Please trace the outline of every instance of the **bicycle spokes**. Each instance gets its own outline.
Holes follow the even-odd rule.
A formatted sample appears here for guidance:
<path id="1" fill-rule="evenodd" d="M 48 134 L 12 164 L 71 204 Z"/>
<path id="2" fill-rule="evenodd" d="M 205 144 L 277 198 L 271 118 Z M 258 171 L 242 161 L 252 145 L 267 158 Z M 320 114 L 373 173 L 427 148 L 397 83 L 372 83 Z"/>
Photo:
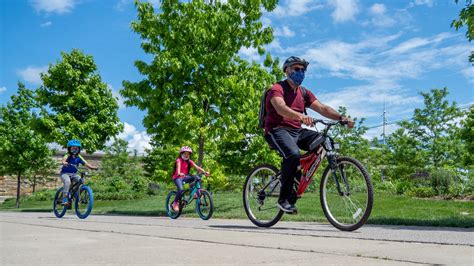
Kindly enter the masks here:
<path id="1" fill-rule="evenodd" d="M 321 201 L 325 214 L 330 222 L 338 228 L 342 230 L 354 230 L 358 228 L 364 223 L 371 211 L 373 198 L 372 186 L 368 175 L 358 161 L 347 157 L 340 160 L 336 168 L 334 169 L 329 168 L 323 177 L 321 185 Z"/>

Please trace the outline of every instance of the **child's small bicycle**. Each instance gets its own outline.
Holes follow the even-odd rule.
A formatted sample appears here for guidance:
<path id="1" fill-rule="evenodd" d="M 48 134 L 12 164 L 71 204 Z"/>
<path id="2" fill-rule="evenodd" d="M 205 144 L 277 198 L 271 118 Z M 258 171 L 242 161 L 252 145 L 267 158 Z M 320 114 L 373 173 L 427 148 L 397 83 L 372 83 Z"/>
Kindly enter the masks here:
<path id="1" fill-rule="evenodd" d="M 169 217 L 173 219 L 178 218 L 181 214 L 183 209 L 188 205 L 195 199 L 196 201 L 195 209 L 201 219 L 206 220 L 210 219 L 213 213 L 213 201 L 210 193 L 207 191 L 201 188 L 201 174 L 199 174 L 194 182 L 190 182 L 190 188 L 185 190 L 179 202 L 179 210 L 175 212 L 172 206 L 177 194 L 177 191 L 170 191 L 166 198 L 166 211 Z"/>
<path id="2" fill-rule="evenodd" d="M 76 215 L 81 219 L 84 219 L 88 217 L 92 210 L 93 204 L 94 202 L 93 197 L 93 193 L 92 189 L 88 186 L 84 184 L 85 177 L 90 173 L 87 171 L 82 171 L 77 168 L 77 166 L 70 164 L 78 169 L 81 177 L 79 181 L 75 182 L 71 181 L 71 185 L 69 191 L 69 202 L 72 206 L 72 202 L 74 201 L 74 206 Z M 53 205 L 53 211 L 56 217 L 60 218 L 64 216 L 69 206 L 64 206 L 62 202 L 63 186 L 57 190 L 54 198 Z"/>

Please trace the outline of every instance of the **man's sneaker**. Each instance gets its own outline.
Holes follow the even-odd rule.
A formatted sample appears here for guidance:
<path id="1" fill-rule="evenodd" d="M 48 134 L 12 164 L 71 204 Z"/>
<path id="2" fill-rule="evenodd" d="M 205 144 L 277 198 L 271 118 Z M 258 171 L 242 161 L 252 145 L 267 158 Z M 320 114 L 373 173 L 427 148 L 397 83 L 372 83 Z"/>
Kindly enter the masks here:
<path id="1" fill-rule="evenodd" d="M 69 198 L 63 198 L 62 203 L 63 206 L 70 207 L 71 204 L 70 203 L 68 199 Z"/>
<path id="2" fill-rule="evenodd" d="M 177 202 L 173 202 L 172 205 L 173 210 L 176 212 L 180 211 L 179 210 L 179 203 Z"/>
<path id="3" fill-rule="evenodd" d="M 277 207 L 286 213 L 295 213 L 297 210 L 295 206 L 291 204 L 290 205 L 286 199 L 285 201 L 277 203 Z"/>

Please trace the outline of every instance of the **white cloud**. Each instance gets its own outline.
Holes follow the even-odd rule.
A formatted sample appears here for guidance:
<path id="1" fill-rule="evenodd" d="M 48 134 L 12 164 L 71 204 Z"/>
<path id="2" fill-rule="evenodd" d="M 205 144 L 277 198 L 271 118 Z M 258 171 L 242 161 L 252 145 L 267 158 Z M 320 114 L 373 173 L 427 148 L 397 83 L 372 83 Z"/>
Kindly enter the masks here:
<path id="1" fill-rule="evenodd" d="M 474 67 L 470 66 L 466 68 L 461 71 L 461 72 L 465 78 L 470 82 L 468 83 L 474 83 Z"/>
<path id="2" fill-rule="evenodd" d="M 272 13 L 273 14 L 277 16 L 285 16 L 283 17 L 292 16 L 299 16 L 312 11 L 313 10 L 319 9 L 323 8 L 323 5 L 318 2 L 320 1 L 312 0 L 285 0 L 283 5 L 278 5 Z"/>
<path id="3" fill-rule="evenodd" d="M 370 20 L 370 24 L 377 27 L 389 27 L 395 25 L 396 21 L 386 13 L 386 8 L 384 4 L 381 4 L 377 3 L 372 5 L 369 9 L 369 13 L 372 17 Z M 368 25 L 367 21 L 365 24 Z"/>
<path id="4" fill-rule="evenodd" d="M 317 62 L 313 65 L 329 71 L 330 75 L 337 77 L 344 77 L 359 80 L 365 80 L 371 82 L 375 80 L 388 80 L 395 81 L 408 78 L 418 78 L 429 70 L 438 69 L 450 65 L 455 66 L 461 63 L 460 57 L 465 56 L 469 51 L 469 44 L 459 44 L 446 47 L 438 48 L 437 44 L 451 36 L 448 34 L 442 33 L 433 37 L 425 38 L 416 38 L 410 39 L 398 45 L 390 50 L 391 44 L 389 43 L 401 35 L 393 35 L 385 37 L 370 38 L 357 43 L 349 43 L 338 41 L 329 41 L 318 45 L 314 48 L 307 49 L 304 57 L 311 62 Z M 465 53 L 457 53 L 454 51 L 465 51 Z"/>
<path id="5" fill-rule="evenodd" d="M 1 86 L 3 87 L 0 87 L 0 93 L 2 93 L 6 91 L 7 90 L 5 86 Z"/>
<path id="6" fill-rule="evenodd" d="M 40 77 L 40 73 L 44 73 L 48 70 L 48 66 L 35 67 L 33 66 L 28 66 L 26 69 L 20 70 L 16 73 L 24 80 L 33 84 L 37 84 L 38 85 L 42 83 L 42 81 Z"/>
<path id="7" fill-rule="evenodd" d="M 393 114 L 399 114 L 404 112 L 404 108 L 408 105 L 414 105 L 422 102 L 421 98 L 417 96 L 409 96 L 409 92 L 397 84 L 389 81 L 377 81 L 364 85 L 347 87 L 328 93 L 318 93 L 317 98 L 323 103 L 337 109 L 340 105 L 346 107 L 349 115 L 353 117 L 363 117 L 367 118 L 380 116 L 382 112 L 381 105 L 385 104 L 387 109 Z"/>
<path id="8" fill-rule="evenodd" d="M 73 0 L 29 0 L 30 4 L 39 12 L 52 13 L 56 13 L 61 14 L 69 12 L 73 9 L 75 5 L 75 1 Z"/>
<path id="9" fill-rule="evenodd" d="M 255 48 L 251 47 L 247 48 L 248 47 L 242 47 L 239 52 L 241 55 L 251 61 L 256 61 L 260 60 L 261 56 L 258 54 L 258 50 Z"/>
<path id="10" fill-rule="evenodd" d="M 132 153 L 136 150 L 138 154 L 142 155 L 145 153 L 145 149 L 151 149 L 150 140 L 151 142 L 151 137 L 144 131 L 137 131 L 136 127 L 126 122 L 123 122 L 124 128 L 122 132 L 117 135 L 118 138 L 125 140 L 128 142 L 127 150 Z M 113 142 L 111 139 L 106 145 L 110 146 Z"/>
<path id="11" fill-rule="evenodd" d="M 52 22 L 50 21 L 48 21 L 39 25 L 42 27 L 48 27 L 52 25 Z"/>
<path id="12" fill-rule="evenodd" d="M 416 0 L 410 4 L 413 5 L 425 5 L 429 7 L 432 7 L 433 5 L 433 0 Z"/>
<path id="13" fill-rule="evenodd" d="M 334 1 L 330 1 L 330 3 L 335 9 L 333 13 L 331 14 L 335 22 L 339 23 L 340 22 L 344 22 L 348 21 L 353 20 L 355 19 L 355 15 L 359 12 L 359 8 L 356 0 L 332 0 Z"/>
<path id="14" fill-rule="evenodd" d="M 375 3 L 377 4 L 373 4 L 369 9 L 369 12 L 373 15 L 381 15 L 385 13 L 386 9 L 385 5 L 383 4 Z"/>
<path id="15" fill-rule="evenodd" d="M 108 87 L 112 92 L 113 97 L 115 97 L 117 101 L 118 105 L 120 109 L 124 108 L 127 106 L 124 103 L 124 99 L 117 90 L 114 89 L 112 85 L 108 84 L 107 85 Z"/>
<path id="16" fill-rule="evenodd" d="M 292 37 L 296 34 L 287 26 L 283 26 L 282 28 L 278 28 L 278 26 L 275 30 L 275 36 L 290 37 Z"/>

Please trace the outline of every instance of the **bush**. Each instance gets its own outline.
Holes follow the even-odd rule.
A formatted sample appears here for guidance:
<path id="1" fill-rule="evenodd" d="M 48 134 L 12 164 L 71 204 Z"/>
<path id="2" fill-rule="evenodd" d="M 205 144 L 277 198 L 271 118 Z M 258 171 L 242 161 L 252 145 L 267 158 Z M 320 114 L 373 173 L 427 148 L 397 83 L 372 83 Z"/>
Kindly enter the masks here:
<path id="1" fill-rule="evenodd" d="M 33 194 L 22 198 L 22 201 L 53 201 L 57 189 L 44 189 L 39 191 L 38 191 Z"/>
<path id="2" fill-rule="evenodd" d="M 384 180 L 386 181 L 377 181 L 373 182 L 375 191 L 379 191 L 388 192 L 394 194 L 395 194 L 397 190 L 396 187 L 395 183 L 389 180 Z"/>
<path id="3" fill-rule="evenodd" d="M 410 181 L 406 180 L 396 180 L 395 183 L 395 190 L 396 194 L 401 195 L 405 194 L 405 192 L 409 190 L 413 185 Z"/>
<path id="4" fill-rule="evenodd" d="M 438 195 L 447 195 L 449 191 L 450 186 L 455 177 L 455 175 L 450 171 L 443 169 L 437 169 L 432 173 L 431 180 L 431 186 L 434 192 Z"/>
<path id="5" fill-rule="evenodd" d="M 428 198 L 434 196 L 435 194 L 432 188 L 430 187 L 412 187 L 414 188 L 410 188 L 405 194 L 408 196 L 413 197 Z"/>

